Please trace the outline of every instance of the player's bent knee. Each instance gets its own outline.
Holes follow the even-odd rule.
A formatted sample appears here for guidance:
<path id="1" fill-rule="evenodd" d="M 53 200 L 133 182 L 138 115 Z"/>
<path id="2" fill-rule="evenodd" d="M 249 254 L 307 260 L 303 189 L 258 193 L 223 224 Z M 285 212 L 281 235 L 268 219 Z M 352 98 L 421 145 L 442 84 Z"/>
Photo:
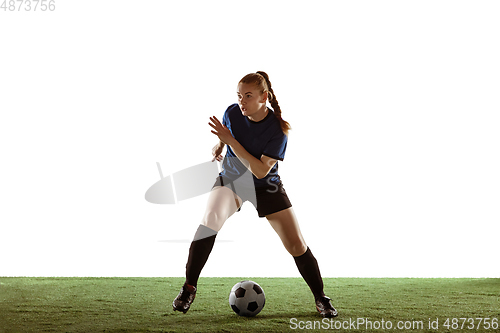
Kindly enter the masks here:
<path id="1" fill-rule="evenodd" d="M 202 223 L 205 226 L 213 230 L 218 231 L 221 229 L 225 221 L 225 218 L 221 216 L 221 214 L 214 211 L 210 211 L 206 213 L 205 214 Z"/>
<path id="2" fill-rule="evenodd" d="M 307 247 L 305 243 L 301 242 L 297 242 L 299 243 L 288 244 L 286 247 L 287 251 L 293 256 L 295 257 L 299 256 L 303 254 L 307 251 Z"/>

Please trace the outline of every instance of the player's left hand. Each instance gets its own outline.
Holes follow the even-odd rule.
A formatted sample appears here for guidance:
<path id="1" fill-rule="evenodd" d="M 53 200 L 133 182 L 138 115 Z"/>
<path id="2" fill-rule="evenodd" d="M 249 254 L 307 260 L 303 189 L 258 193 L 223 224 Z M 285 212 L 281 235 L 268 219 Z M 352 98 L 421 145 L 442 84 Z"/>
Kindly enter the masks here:
<path id="1" fill-rule="evenodd" d="M 214 134 L 217 135 L 220 140 L 221 141 L 226 144 L 230 146 L 231 146 L 235 139 L 234 138 L 229 129 L 225 126 L 214 116 L 209 118 L 211 122 L 213 122 L 208 124 L 215 130 L 210 131 Z"/>

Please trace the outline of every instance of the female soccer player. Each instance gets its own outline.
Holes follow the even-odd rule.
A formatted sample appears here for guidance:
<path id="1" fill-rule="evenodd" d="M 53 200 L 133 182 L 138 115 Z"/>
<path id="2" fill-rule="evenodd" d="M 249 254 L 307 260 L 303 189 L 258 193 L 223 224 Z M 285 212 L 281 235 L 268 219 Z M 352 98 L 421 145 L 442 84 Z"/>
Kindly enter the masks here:
<path id="1" fill-rule="evenodd" d="M 173 302 L 173 309 L 187 313 L 195 297 L 198 279 L 213 247 L 217 233 L 229 217 L 239 210 L 244 201 L 251 201 L 252 197 L 241 185 L 235 190 L 236 180 L 249 171 L 253 174 L 253 202 L 256 207 L 259 217 L 265 217 L 279 236 L 288 252 L 293 256 L 300 273 L 310 288 L 314 296 L 317 310 L 324 317 L 337 317 L 337 312 L 323 292 L 323 283 L 317 262 L 303 238 L 295 215 L 278 173 L 278 160 L 283 160 L 287 143 L 287 135 L 291 125 L 282 119 L 281 110 L 266 72 L 261 71 L 243 76 L 237 87 L 238 104 L 233 104 L 226 110 L 221 123 L 215 116 L 210 118 L 212 131 L 221 141 L 211 150 L 215 160 L 222 161 L 222 149 L 227 145 L 227 150 L 222 170 L 209 196 L 206 212 L 190 246 L 186 270 L 186 280 L 179 294 Z M 265 105 L 269 98 L 272 110 Z"/>

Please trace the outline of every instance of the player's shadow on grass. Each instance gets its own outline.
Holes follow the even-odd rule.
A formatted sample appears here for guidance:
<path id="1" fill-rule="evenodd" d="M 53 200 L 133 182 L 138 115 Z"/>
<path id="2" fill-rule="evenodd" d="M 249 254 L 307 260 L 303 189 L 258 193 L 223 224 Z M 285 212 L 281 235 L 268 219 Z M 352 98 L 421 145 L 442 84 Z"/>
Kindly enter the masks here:
<path id="1" fill-rule="evenodd" d="M 288 313 L 266 314 L 260 314 L 255 317 L 256 318 L 269 319 L 287 319 L 287 322 L 291 318 L 314 320 L 321 320 L 322 318 L 318 313 L 318 312 L 313 311 L 309 311 L 307 312 L 294 312 Z"/>
<path id="2" fill-rule="evenodd" d="M 253 320 L 260 321 L 258 320 L 279 319 L 284 319 L 288 322 L 292 318 L 312 320 L 321 320 L 322 318 L 316 311 L 310 310 L 312 311 L 303 311 L 276 313 L 271 314 L 261 313 L 254 317 L 250 317 L 238 316 L 237 314 L 231 313 L 220 315 L 215 316 L 212 314 L 205 314 L 197 313 L 189 319 L 195 319 L 199 321 L 208 321 L 214 323 L 220 322 L 221 323 L 226 323 L 230 322 L 239 323 L 246 320 Z M 187 318 L 181 313 L 168 312 L 162 315 L 166 317 L 177 316 L 183 318 Z M 190 312 L 196 312 L 195 310 Z"/>
<path id="3" fill-rule="evenodd" d="M 261 313 L 253 317 L 249 317 L 239 316 L 235 314 L 231 314 L 219 316 L 208 315 L 210 316 L 203 315 L 203 320 L 208 321 L 212 323 L 241 323 L 245 321 L 256 321 L 277 320 L 281 319 L 288 324 L 291 318 L 295 318 L 299 320 L 321 320 L 322 318 L 316 311 L 310 310 L 312 311 L 289 312 L 266 314 Z"/>

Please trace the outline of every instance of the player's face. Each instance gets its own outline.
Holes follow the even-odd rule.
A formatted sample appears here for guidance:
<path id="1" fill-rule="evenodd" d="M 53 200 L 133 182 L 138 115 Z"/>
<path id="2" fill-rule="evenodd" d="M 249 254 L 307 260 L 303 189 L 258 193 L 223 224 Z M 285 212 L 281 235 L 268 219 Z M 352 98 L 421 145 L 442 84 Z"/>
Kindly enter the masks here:
<path id="1" fill-rule="evenodd" d="M 240 83 L 237 89 L 238 103 L 242 112 L 243 116 L 251 116 L 265 108 L 267 97 L 267 93 L 261 94 L 257 88 L 256 84 L 250 84 Z"/>

